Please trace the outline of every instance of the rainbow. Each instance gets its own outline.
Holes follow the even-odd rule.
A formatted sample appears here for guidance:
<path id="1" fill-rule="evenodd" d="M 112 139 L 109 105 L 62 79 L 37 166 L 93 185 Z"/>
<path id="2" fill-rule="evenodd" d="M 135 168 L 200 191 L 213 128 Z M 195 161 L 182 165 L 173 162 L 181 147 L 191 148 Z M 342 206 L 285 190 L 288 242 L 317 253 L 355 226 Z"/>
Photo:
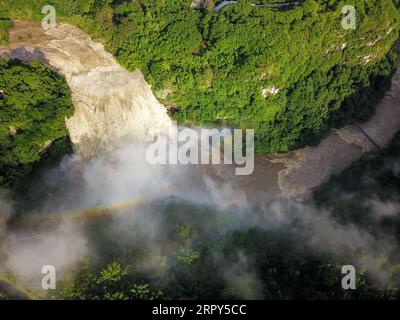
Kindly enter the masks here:
<path id="1" fill-rule="evenodd" d="M 58 223 L 66 219 L 79 222 L 84 222 L 103 219 L 110 216 L 121 214 L 128 209 L 137 208 L 153 200 L 156 196 L 161 194 L 161 191 L 167 188 L 167 184 L 158 188 L 155 192 L 142 196 L 137 196 L 118 202 L 93 207 L 70 210 L 62 212 L 46 213 L 47 214 L 39 213 L 33 213 L 23 216 L 18 217 L 18 223 L 27 224 L 27 225 L 45 223 L 47 224 Z M 7 227 L 8 219 L 4 218 L 0 220 L 0 229 Z"/>

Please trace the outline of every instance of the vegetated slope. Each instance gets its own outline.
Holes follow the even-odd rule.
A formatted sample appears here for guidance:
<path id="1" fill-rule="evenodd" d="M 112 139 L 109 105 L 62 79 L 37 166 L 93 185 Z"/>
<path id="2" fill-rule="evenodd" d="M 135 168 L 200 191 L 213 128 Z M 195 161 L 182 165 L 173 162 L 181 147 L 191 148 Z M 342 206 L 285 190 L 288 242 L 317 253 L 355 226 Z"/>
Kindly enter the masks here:
<path id="1" fill-rule="evenodd" d="M 307 142 L 315 134 L 333 125 L 329 116 L 340 107 L 345 98 L 366 87 L 378 77 L 390 75 L 393 68 L 392 57 L 386 55 L 397 36 L 398 16 L 392 4 L 387 1 L 369 1 L 357 2 L 358 25 L 356 30 L 343 30 L 341 24 L 341 3 L 335 1 L 335 5 L 319 4 L 315 1 L 306 1 L 304 5 L 285 11 L 266 8 L 255 8 L 249 5 L 249 1 L 242 1 L 237 5 L 230 6 L 218 13 L 211 12 L 178 14 L 183 9 L 167 5 L 161 9 L 149 4 L 131 9 L 119 15 L 122 27 L 127 15 L 137 26 L 136 35 L 123 40 L 116 53 L 129 68 L 140 67 L 154 86 L 165 96 L 164 103 L 180 106 L 182 111 L 176 115 L 178 119 L 191 120 L 202 123 L 219 122 L 256 129 L 257 146 L 259 151 L 285 151 L 303 141 Z M 358 115 L 367 110 L 363 106 L 352 106 L 347 116 Z M 159 11 L 167 13 L 151 19 L 147 18 L 148 12 Z"/>
<path id="2" fill-rule="evenodd" d="M 42 19 L 41 8 L 44 4 L 54 4 L 58 15 L 91 31 L 92 35 L 99 37 L 128 69 L 141 69 L 163 103 L 170 105 L 176 120 L 200 123 L 217 123 L 256 129 L 257 151 L 283 151 L 312 142 L 330 127 L 348 122 L 352 119 L 363 119 L 371 115 L 374 104 L 388 87 L 389 78 L 395 66 L 391 48 L 398 36 L 399 14 L 392 0 L 330 1 L 305 0 L 298 6 L 282 9 L 267 7 L 257 8 L 251 5 L 252 1 L 243 0 L 216 13 L 212 9 L 216 1 L 208 1 L 209 9 L 193 10 L 189 0 L 154 1 L 150 0 L 135 1 L 85 0 L 67 2 L 58 0 L 42 1 L 16 0 L 9 8 L 6 0 L 2 10 L 11 17 L 22 19 L 29 17 Z M 346 30 L 342 28 L 342 6 L 354 4 L 357 11 L 357 29 Z"/>
<path id="3" fill-rule="evenodd" d="M 0 12 L 0 45 L 6 45 L 8 41 L 8 33 L 11 28 L 13 25 L 13 23 L 9 20 L 5 19 L 3 20 Z"/>
<path id="4" fill-rule="evenodd" d="M 51 146 L 56 147 L 53 151 L 62 146 L 61 141 L 67 137 L 68 133 L 65 126 L 65 117 L 72 116 L 73 110 L 69 89 L 64 79 L 38 62 L 27 65 L 15 60 L 7 61 L 0 59 L 0 88 L 3 92 L 0 98 L 0 185 L 13 186 L 22 183 L 25 176 L 30 173 L 33 165 L 38 162 Z"/>

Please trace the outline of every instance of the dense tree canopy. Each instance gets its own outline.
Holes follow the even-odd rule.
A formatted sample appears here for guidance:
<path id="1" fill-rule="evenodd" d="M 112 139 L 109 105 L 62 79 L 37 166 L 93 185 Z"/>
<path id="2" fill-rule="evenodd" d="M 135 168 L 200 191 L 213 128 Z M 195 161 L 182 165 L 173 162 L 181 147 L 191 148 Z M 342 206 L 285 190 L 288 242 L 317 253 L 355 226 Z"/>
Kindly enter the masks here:
<path id="1" fill-rule="evenodd" d="M 30 172 L 32 165 L 40 160 L 43 153 L 53 142 L 65 138 L 68 134 L 65 125 L 65 118 L 72 115 L 73 109 L 69 89 L 64 79 L 38 62 L 33 62 L 30 66 L 17 61 L 10 61 L 0 60 L 0 88 L 3 92 L 0 101 L 0 184 L 14 185 L 19 178 Z"/>
<path id="2" fill-rule="evenodd" d="M 310 0 L 300 1 L 298 6 L 279 8 L 268 6 L 258 8 L 253 6 L 251 0 L 241 0 L 217 13 L 211 9 L 219 1 L 207 1 L 208 7 L 197 10 L 191 8 L 192 0 L 178 0 L 158 1 L 148 0 L 132 1 L 88 0 L 64 1 L 58 0 L 36 1 L 15 0 L 12 6 L 4 5 L 3 12 L 8 11 L 8 17 L 42 19 L 41 6 L 45 4 L 55 5 L 59 18 L 82 26 L 107 45 L 123 65 L 130 69 L 140 68 L 163 103 L 173 107 L 175 118 L 183 122 L 211 123 L 256 129 L 257 151 L 283 151 L 309 143 L 332 126 L 340 125 L 352 118 L 362 119 L 371 114 L 372 107 L 367 103 L 369 99 L 359 99 L 360 96 L 374 96 L 379 98 L 388 86 L 388 79 L 393 71 L 396 57 L 389 52 L 398 35 L 399 14 L 395 7 L 397 3 L 390 0 L 328 1 L 324 0 Z M 342 6 L 355 4 L 357 21 L 356 29 L 342 29 Z M 277 1 L 257 1 L 266 4 Z"/>
<path id="3" fill-rule="evenodd" d="M 400 201 L 400 173 L 398 163 L 400 155 L 400 134 L 398 134 L 390 146 L 379 153 L 366 155 L 341 174 L 332 178 L 327 184 L 315 190 L 313 204 L 318 216 L 328 213 L 337 224 L 339 234 L 350 226 L 371 235 L 378 251 L 383 249 L 384 239 L 389 239 L 393 250 L 389 255 L 369 260 L 367 269 L 356 264 L 365 257 L 372 258 L 365 248 L 352 250 L 350 245 L 345 256 L 313 248 L 308 241 L 313 233 L 303 216 L 306 212 L 302 212 L 288 224 L 281 225 L 266 222 L 267 211 L 263 213 L 256 210 L 238 224 L 234 213 L 182 202 L 178 199 L 166 199 L 155 206 L 155 210 L 134 223 L 129 223 L 123 231 L 119 230 L 118 237 L 110 237 L 109 230 L 110 221 L 105 220 L 91 223 L 88 227 L 89 232 L 96 239 L 98 256 L 96 263 L 85 260 L 75 278 L 65 277 L 57 291 L 53 293 L 52 298 L 83 299 L 236 299 L 244 298 L 273 299 L 399 299 L 400 263 L 398 248 L 400 237 L 399 205 Z M 342 276 L 341 267 L 351 261 L 357 268 L 357 290 L 342 290 L 341 283 Z M 151 235 L 140 227 L 144 225 L 142 219 L 153 219 L 159 223 L 158 230 Z M 370 270 L 387 270 L 387 284 L 377 283 Z M 379 203 L 381 207 L 375 207 L 372 203 Z M 336 249 L 341 245 L 332 243 Z M 257 223 L 248 223 L 254 218 Z"/>

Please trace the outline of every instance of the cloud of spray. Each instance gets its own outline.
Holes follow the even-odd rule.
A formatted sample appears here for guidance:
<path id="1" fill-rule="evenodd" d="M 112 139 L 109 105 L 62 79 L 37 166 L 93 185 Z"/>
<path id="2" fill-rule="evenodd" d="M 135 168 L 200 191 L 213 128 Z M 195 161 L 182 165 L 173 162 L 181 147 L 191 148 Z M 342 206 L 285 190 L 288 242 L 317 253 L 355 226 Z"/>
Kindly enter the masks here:
<path id="1" fill-rule="evenodd" d="M 48 227 L 36 232 L 23 230 L 9 231 L 5 241 L 6 257 L 4 265 L 16 275 L 26 281 L 36 280 L 43 264 L 54 264 L 60 273 L 72 270 L 83 256 L 97 254 L 90 249 L 89 237 L 83 230 L 81 224 L 74 220 L 68 213 L 72 209 L 82 211 L 81 218 L 85 218 L 85 208 L 109 206 L 112 213 L 124 212 L 122 215 L 112 215 L 112 222 L 109 227 L 109 241 L 125 237 L 126 242 L 133 246 L 145 236 L 146 245 L 151 248 L 139 267 L 146 271 L 153 270 L 162 271 L 160 264 L 168 235 L 161 227 L 158 215 L 151 213 L 155 210 L 151 203 L 170 197 L 174 197 L 193 203 L 214 208 L 216 213 L 229 210 L 231 216 L 228 224 L 218 232 L 224 233 L 234 230 L 245 230 L 252 227 L 272 229 L 292 228 L 294 222 L 300 220 L 311 236 L 305 244 L 314 250 L 349 259 L 347 264 L 356 264 L 369 270 L 379 284 L 385 283 L 389 276 L 389 270 L 377 265 L 382 256 L 398 256 L 395 242 L 391 236 L 382 237 L 379 241 L 367 231 L 351 224 L 339 224 L 328 211 L 317 209 L 312 205 L 286 201 L 267 204 L 256 210 L 263 212 L 262 219 L 253 214 L 254 206 L 246 201 L 245 192 L 236 189 L 230 184 L 213 179 L 197 167 L 175 165 L 171 166 L 152 166 L 145 161 L 145 147 L 127 144 L 113 151 L 112 156 L 97 157 L 85 163 L 76 156 L 66 157 L 57 168 L 50 169 L 43 178 L 44 184 L 43 188 L 62 186 L 58 191 L 54 191 L 48 199 L 40 199 L 39 204 L 34 210 L 63 217 L 50 231 Z M 257 277 L 244 253 L 235 265 L 229 265 L 221 261 L 221 270 L 215 271 L 221 273 L 226 280 L 228 288 L 237 291 L 239 284 L 253 288 L 253 292 L 243 288 L 243 297 L 254 298 L 260 297 Z M 371 200 L 370 207 L 379 216 L 396 215 L 397 203 L 384 204 Z M 122 204 L 133 199 L 145 199 L 140 204 L 131 206 L 118 206 L 113 210 L 114 204 Z M 190 238 L 185 246 L 190 247 Z M 7 206 L 0 201 L 0 207 Z M 349 252 L 357 252 L 356 257 Z"/>
<path id="2" fill-rule="evenodd" d="M 40 289 L 41 280 L 43 276 L 41 273 L 43 265 L 51 265 L 55 267 L 58 273 L 62 274 L 73 269 L 81 258 L 89 254 L 89 250 L 87 241 L 79 225 L 66 221 L 56 226 L 56 228 L 49 230 L 41 230 L 37 232 L 9 233 L 5 241 L 4 248 L 6 253 L 5 260 L 5 267 L 13 273 L 17 277 L 17 281 L 22 285 L 31 287 L 36 289 Z"/>
<path id="3" fill-rule="evenodd" d="M 219 193 L 210 180 L 205 181 L 202 176 L 197 175 L 186 166 L 152 166 L 145 161 L 145 147 L 129 144 L 113 151 L 112 159 L 108 156 L 94 158 L 87 162 L 81 161 L 78 156 L 66 156 L 59 166 L 48 170 L 40 180 L 39 186 L 36 182 L 34 189 L 55 189 L 47 199 L 34 199 L 34 216 L 38 222 L 43 217 L 43 227 L 34 226 L 38 229 L 34 233 L 29 230 L 9 230 L 3 246 L 6 253 L 3 266 L 25 281 L 36 281 L 42 266 L 48 264 L 55 265 L 60 274 L 74 268 L 82 257 L 89 254 L 88 240 L 80 224 L 75 221 L 78 217 L 78 222 L 90 218 L 87 209 L 109 207 L 110 214 L 116 214 L 120 211 L 126 213 L 121 217 L 114 217 L 110 230 L 117 238 L 122 230 L 136 223 L 141 223 L 141 229 L 145 231 L 150 241 L 160 233 L 157 221 L 142 218 L 148 214 L 144 204 L 160 199 L 176 196 L 196 203 L 212 205 L 216 207 L 232 205 L 232 199 L 224 203 L 220 194 L 229 193 L 229 187 L 224 187 Z M 9 218 L 10 207 L 1 201 L 3 219 Z M 62 221 L 52 225 L 50 230 L 45 217 L 58 218 Z M 135 199 L 142 200 L 138 206 L 123 203 L 135 203 Z M 32 213 L 23 213 L 22 220 L 25 214 L 29 217 Z M 157 251 L 155 242 L 153 251 Z M 35 213 L 43 211 L 43 215 Z"/>
<path id="4" fill-rule="evenodd" d="M 0 193 L 0 216 L 3 218 L 8 218 L 12 215 L 13 211 L 13 207 L 11 202 L 7 199 L 7 197 L 4 193 Z"/>
<path id="5" fill-rule="evenodd" d="M 383 201 L 382 201 L 378 199 L 370 199 L 367 204 L 367 206 L 371 208 L 372 212 L 377 219 L 379 220 L 383 218 L 390 217 L 395 217 L 399 215 L 400 213 L 400 203 L 391 200 Z"/>
<path id="6" fill-rule="evenodd" d="M 303 228 L 307 230 L 309 237 L 305 244 L 309 246 L 315 251 L 323 253 L 327 253 L 340 259 L 346 264 L 354 265 L 360 268 L 359 271 L 363 271 L 368 270 L 378 286 L 382 286 L 386 285 L 391 273 L 390 265 L 386 266 L 382 265 L 382 261 L 390 257 L 400 258 L 400 253 L 397 249 L 396 241 L 393 235 L 383 235 L 378 238 L 368 231 L 352 223 L 344 224 L 340 223 L 332 217 L 330 212 L 324 209 L 320 209 L 310 204 L 304 204 L 293 202 L 280 202 L 272 205 L 265 209 L 266 220 L 268 220 L 277 227 L 287 226 L 291 225 L 294 221 L 301 221 Z M 382 215 L 384 211 L 373 211 L 375 215 Z M 381 207 L 376 207 L 373 209 L 381 209 Z"/>
<path id="7" fill-rule="evenodd" d="M 261 289 L 262 290 L 258 276 L 253 269 L 252 269 L 247 257 L 243 252 L 239 252 L 237 259 L 235 263 L 226 265 L 226 269 L 221 271 L 226 284 L 226 290 L 227 295 L 232 294 L 232 296 L 238 296 L 243 299 L 247 299 L 252 300 L 262 299 Z M 220 257 L 220 264 L 223 264 L 225 261 Z"/>

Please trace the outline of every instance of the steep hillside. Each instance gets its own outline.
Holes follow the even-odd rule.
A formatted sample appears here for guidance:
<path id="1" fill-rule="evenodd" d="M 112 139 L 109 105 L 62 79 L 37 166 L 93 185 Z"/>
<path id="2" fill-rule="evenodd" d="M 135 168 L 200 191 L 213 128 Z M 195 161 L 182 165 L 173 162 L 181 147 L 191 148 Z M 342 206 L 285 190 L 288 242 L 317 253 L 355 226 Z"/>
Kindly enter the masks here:
<path id="1" fill-rule="evenodd" d="M 365 119 L 373 114 L 373 106 L 389 87 L 389 78 L 395 67 L 395 55 L 391 53 L 391 47 L 398 36 L 399 14 L 392 0 L 325 1 L 305 0 L 294 6 L 280 8 L 275 6 L 253 6 L 251 0 L 242 0 L 217 12 L 213 10 L 216 1 L 208 1 L 205 8 L 195 9 L 190 0 L 154 1 L 150 0 L 134 1 L 85 0 L 64 2 L 59 0 L 35 1 L 16 0 L 11 7 L 3 0 L 2 14 L 14 18 L 31 17 L 38 20 L 44 18 L 41 9 L 44 4 L 54 4 L 59 19 L 68 21 L 89 30 L 93 36 L 100 38 L 117 57 L 122 64 L 132 70 L 140 68 L 162 102 L 168 106 L 176 119 L 184 122 L 215 123 L 256 129 L 257 150 L 265 152 L 284 151 L 315 141 L 332 126 L 340 126 L 353 120 Z M 356 28 L 347 30 L 342 28 L 342 6 L 352 4 L 356 7 Z"/>

